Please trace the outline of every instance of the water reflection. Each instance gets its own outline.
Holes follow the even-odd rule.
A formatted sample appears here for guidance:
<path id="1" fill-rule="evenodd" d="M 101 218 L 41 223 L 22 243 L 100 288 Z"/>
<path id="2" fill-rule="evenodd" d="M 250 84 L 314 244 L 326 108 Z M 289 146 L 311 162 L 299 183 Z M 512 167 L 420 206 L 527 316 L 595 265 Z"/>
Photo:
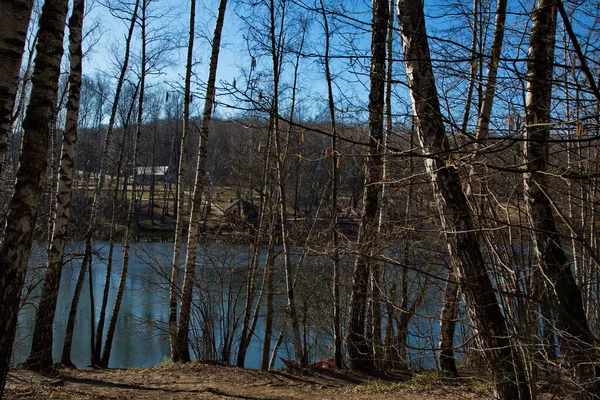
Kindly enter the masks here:
<path id="1" fill-rule="evenodd" d="M 166 327 L 169 312 L 168 305 L 169 288 L 166 277 L 170 275 L 170 260 L 172 252 L 172 245 L 165 243 L 146 243 L 133 246 L 126 285 L 117 326 L 109 367 L 114 368 L 145 367 L 158 365 L 169 357 L 169 344 Z M 66 262 L 62 276 L 54 328 L 54 360 L 59 361 L 61 356 L 71 300 L 74 292 L 81 263 L 80 258 Z M 91 316 L 89 283 L 86 279 L 82 292 L 76 320 L 72 354 L 72 360 L 76 366 L 85 366 L 90 364 Z M 19 324 L 13 354 L 13 363 L 23 362 L 29 353 L 35 315 L 35 308 L 39 294 L 39 288 L 32 295 L 30 300 L 21 311 L 18 318 Z M 107 268 L 106 259 L 108 252 L 108 244 L 99 244 L 97 250 L 91 270 L 93 279 L 95 316 L 99 316 Z M 106 326 L 110 317 L 120 278 L 123 246 L 118 243 L 115 247 L 112 274 L 110 281 Z M 233 260 L 225 260 L 226 255 L 222 249 L 216 249 L 216 254 L 221 253 L 220 261 L 237 262 L 239 266 L 247 264 L 243 245 L 236 251 L 227 253 L 236 254 Z M 29 279 L 35 279 L 43 262 L 42 249 L 38 248 L 34 252 Z M 247 357 L 247 367 L 259 367 L 259 343 L 253 343 Z M 206 262 L 207 258 L 200 255 L 198 273 L 199 277 L 207 272 L 202 269 L 213 268 Z M 82 254 L 81 245 L 71 245 L 67 251 L 71 254 Z"/>
<path id="2" fill-rule="evenodd" d="M 168 278 L 171 272 L 172 243 L 143 243 L 133 245 L 125 291 L 118 320 L 109 367 L 116 368 L 149 367 L 158 365 L 170 356 L 167 325 L 169 292 Z M 246 288 L 244 283 L 249 256 L 248 246 L 212 244 L 199 248 L 197 263 L 197 281 L 202 290 L 195 289 L 195 306 L 190 336 L 193 352 L 201 357 L 208 354 L 217 359 L 221 356 L 222 332 L 230 332 L 235 329 L 234 344 L 239 339 Z M 330 262 L 322 255 L 306 261 L 299 281 L 305 293 L 298 296 L 298 308 L 307 307 L 307 336 L 311 361 L 332 356 L 331 348 L 330 303 Z M 437 323 L 427 316 L 438 316 L 441 292 L 435 289 L 430 294 L 432 301 L 422 304 L 418 313 L 409 326 L 409 358 L 413 367 L 435 367 L 433 350 L 437 343 Z M 60 361 L 69 310 L 81 264 L 80 256 L 66 263 L 63 272 L 54 328 L 54 360 Z M 82 292 L 77 316 L 71 358 L 77 367 L 90 365 L 91 316 L 89 283 L 86 279 Z M 13 363 L 23 362 L 28 357 L 36 307 L 41 286 L 39 285 L 21 311 L 13 355 Z M 95 310 L 95 319 L 99 318 L 107 266 L 108 243 L 98 243 L 91 270 Z M 108 324 L 120 278 L 123 246 L 117 243 L 114 252 L 105 330 Z M 263 336 L 263 323 L 261 314 L 246 357 L 246 367 L 259 368 Z M 275 298 L 276 316 L 273 343 L 280 331 L 286 304 L 280 266 L 281 260 L 278 256 L 276 267 L 279 271 L 275 280 L 279 283 Z M 38 247 L 32 257 L 28 280 L 33 281 L 42 274 L 44 257 L 43 245 Z M 285 340 L 278 354 L 284 358 L 294 358 L 292 345 Z M 345 287 L 350 288 L 352 261 L 349 257 L 344 263 Z M 82 244 L 71 244 L 67 252 L 76 255 L 83 254 Z M 206 347 L 206 337 L 214 338 L 214 347 Z M 235 344 L 231 352 L 234 357 L 238 350 Z M 284 366 L 278 358 L 275 368 Z M 264 263 L 267 254 L 263 254 L 259 264 Z M 199 321 L 210 321 L 200 327 Z"/>

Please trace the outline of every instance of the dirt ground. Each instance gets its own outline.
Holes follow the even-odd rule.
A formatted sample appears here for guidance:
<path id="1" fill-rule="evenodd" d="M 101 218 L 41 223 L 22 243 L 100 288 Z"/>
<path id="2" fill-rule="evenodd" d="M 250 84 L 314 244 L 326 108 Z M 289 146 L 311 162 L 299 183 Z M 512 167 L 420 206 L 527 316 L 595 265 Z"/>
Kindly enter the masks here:
<path id="1" fill-rule="evenodd" d="M 259 399 L 264 400 L 287 399 L 331 399 L 354 400 L 363 399 L 386 400 L 414 400 L 471 399 L 486 398 L 485 386 L 468 380 L 457 382 L 428 377 L 424 379 L 406 374 L 378 377 L 357 374 L 346 370 L 336 371 L 319 369 L 307 370 L 292 370 L 268 372 L 212 364 L 193 363 L 167 365 L 151 368 L 98 370 L 87 368 L 73 370 L 61 369 L 50 375 L 42 375 L 26 370 L 16 368 L 10 371 L 4 396 L 4 400 L 29 399 L 63 399 L 67 400 L 84 399 L 122 400 L 129 399 L 143 400 L 218 399 Z"/>

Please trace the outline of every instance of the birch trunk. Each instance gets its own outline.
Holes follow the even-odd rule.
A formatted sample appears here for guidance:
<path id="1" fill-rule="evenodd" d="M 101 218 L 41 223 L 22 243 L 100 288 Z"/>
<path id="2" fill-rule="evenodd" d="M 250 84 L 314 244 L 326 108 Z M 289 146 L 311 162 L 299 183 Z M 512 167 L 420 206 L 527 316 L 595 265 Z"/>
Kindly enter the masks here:
<path id="1" fill-rule="evenodd" d="M 590 398 L 600 397 L 600 386 L 597 379 L 600 372 L 593 364 L 598 361 L 594 335 L 590 332 L 580 290 L 571 271 L 571 265 L 561 245 L 561 240 L 555 223 L 552 202 L 547 193 L 550 183 L 546 175 L 548 159 L 548 142 L 550 131 L 554 57 L 558 0 L 539 0 L 534 12 L 528 59 L 526 110 L 526 139 L 524 149 L 527 170 L 524 174 L 525 198 L 537 265 L 546 277 L 550 294 L 557 306 L 557 326 L 560 348 L 577 382 L 582 384 Z"/>
<path id="2" fill-rule="evenodd" d="M 485 81 L 485 86 L 477 119 L 476 134 L 477 141 L 475 145 L 476 151 L 480 151 L 485 146 L 489 133 L 489 126 L 495 94 L 499 59 L 502 51 L 505 28 L 507 0 L 498 0 L 496 6 L 496 13 L 494 31 Z M 450 271 L 444 293 L 444 302 L 441 313 L 439 346 L 440 353 L 439 357 L 441 371 L 453 376 L 458 376 L 453 348 L 453 340 L 459 301 L 458 286 L 455 275 Z M 481 204 L 481 214 L 484 215 L 485 199 L 488 193 L 488 188 L 483 173 L 476 165 L 472 165 L 469 174 L 469 181 L 467 185 L 467 193 L 475 196 L 473 202 L 476 206 Z M 478 0 L 475 0 L 474 5 L 476 9 L 474 21 L 478 21 Z M 464 114 L 463 128 L 466 128 L 466 119 L 468 114 Z M 470 101 L 472 84 L 469 89 L 468 104 Z M 475 68 L 471 70 L 473 78 Z"/>
<path id="3" fill-rule="evenodd" d="M 115 223 L 117 202 L 120 194 L 120 187 L 119 183 L 121 179 L 121 173 L 125 156 L 124 146 L 126 138 L 129 136 L 129 129 L 131 116 L 134 109 L 139 87 L 139 83 L 135 87 L 123 129 L 122 142 L 120 143 L 119 158 L 117 164 L 118 171 L 113 189 L 112 200 L 112 211 L 109 241 L 109 249 L 107 259 L 107 268 L 104 283 L 104 287 L 100 312 L 96 329 L 96 341 L 93 352 L 92 359 L 92 365 L 100 361 L 102 356 L 102 347 L 104 328 L 106 321 L 106 314 L 112 274 L 112 267 L 114 262 L 113 258 L 115 243 L 115 232 L 116 228 Z"/>
<path id="4" fill-rule="evenodd" d="M 107 368 L 109 364 L 115 332 L 125 288 L 131 254 L 131 242 L 133 238 L 133 221 L 136 208 L 137 184 L 137 172 L 139 160 L 139 146 L 142 134 L 145 93 L 145 82 L 147 70 L 147 58 L 146 54 L 147 38 L 146 34 L 147 24 L 147 8 L 150 2 L 149 0 L 141 0 L 139 23 L 141 30 L 141 71 L 140 76 L 136 131 L 133 147 L 133 151 L 131 187 L 126 222 L 126 227 L 123 259 L 120 279 L 114 305 L 108 327 L 101 360 L 98 360 L 100 367 Z"/>
<path id="5" fill-rule="evenodd" d="M 350 360 L 353 370 L 366 371 L 374 369 L 374 364 L 372 346 L 366 338 L 365 326 L 368 286 L 372 257 L 377 240 L 378 221 L 377 216 L 381 185 L 383 159 L 384 119 L 384 90 L 386 70 L 386 47 L 389 16 L 389 4 L 387 0 L 375 0 L 373 4 L 371 47 L 370 91 L 369 96 L 369 154 L 365 159 L 365 174 L 362 215 L 357 246 L 358 253 L 354 267 L 349 321 L 347 341 Z"/>
<path id="6" fill-rule="evenodd" d="M 65 130 L 63 135 L 60 170 L 58 176 L 58 183 L 56 199 L 56 215 L 52 229 L 47 264 L 39 307 L 37 311 L 31 351 L 26 364 L 36 368 L 45 369 L 52 366 L 53 324 L 55 315 L 62 269 L 63 258 L 70 211 L 70 196 L 73 177 L 74 153 L 77 136 L 77 131 L 82 73 L 82 30 L 85 7 L 84 0 L 74 0 L 73 9 L 69 22 L 70 73 L 69 80 L 69 90 Z"/>
<path id="7" fill-rule="evenodd" d="M 270 233 L 269 238 L 267 258 L 265 268 L 265 276 L 263 290 L 266 290 L 267 295 L 266 299 L 265 322 L 265 329 L 262 352 L 261 363 L 261 369 L 265 371 L 269 369 L 269 358 L 273 331 L 274 307 L 274 299 L 275 251 L 275 235 L 273 234 L 273 230 L 275 223 L 275 219 L 271 217 Z"/>
<path id="8" fill-rule="evenodd" d="M 179 289 L 180 273 L 179 269 L 181 254 L 181 245 L 183 241 L 183 227 L 186 216 L 184 204 L 185 194 L 185 184 L 184 179 L 186 171 L 187 146 L 190 127 L 190 108 L 191 86 L 191 79 L 193 63 L 193 52 L 195 29 L 195 16 L 196 0 L 190 0 L 190 12 L 188 44 L 184 92 L 183 101 L 183 119 L 179 161 L 177 180 L 177 196 L 175 208 L 176 220 L 176 226 L 174 240 L 173 267 L 171 276 L 170 291 L 169 316 L 169 326 L 171 357 L 177 362 L 177 305 L 179 297 Z"/>
<path id="9" fill-rule="evenodd" d="M 20 69 L 34 0 L 3 0 L 0 4 L 0 15 L 7 16 L 0 25 L 0 176 L 2 176 L 5 156 L 7 151 L 8 137 L 10 133 L 12 122 L 12 115 L 19 78 Z"/>
<path id="10" fill-rule="evenodd" d="M 38 204 L 42 193 L 42 178 L 47 168 L 47 155 L 51 122 L 55 112 L 60 66 L 63 50 L 63 42 L 68 0 L 49 0 L 44 3 L 40 19 L 37 51 L 31 96 L 23 126 L 23 140 L 13 196 L 9 202 L 3 241 L 0 250 L 0 332 L 4 332 L 0 337 L 0 398 L 4 389 L 16 330 L 17 316 L 27 265 L 31 249 Z M 21 31 L 13 32 L 16 37 L 16 47 L 19 47 L 19 39 Z M 13 18 L 5 16 L 5 23 Z M 25 7 L 23 15 L 31 8 Z M 13 15 L 19 19 L 18 12 Z M 7 44 L 3 40 L 2 47 Z"/>
<path id="11" fill-rule="evenodd" d="M 281 14 L 281 23 L 279 35 L 276 35 L 275 2 L 270 0 L 270 45 L 273 75 L 273 99 L 271 107 L 271 117 L 273 121 L 273 131 L 275 150 L 278 193 L 278 202 L 277 206 L 280 223 L 286 286 L 287 305 L 296 357 L 303 367 L 307 366 L 307 358 L 303 351 L 299 323 L 295 301 L 295 292 L 292 274 L 291 258 L 289 245 L 287 219 L 286 202 L 285 159 L 287 147 L 287 140 L 282 140 L 279 124 L 279 79 L 282 66 L 282 55 L 283 23 L 285 16 L 285 3 L 283 3 L 283 10 Z"/>
<path id="12" fill-rule="evenodd" d="M 199 143 L 195 182 L 193 191 L 191 211 L 190 213 L 184 277 L 176 343 L 178 360 L 186 362 L 191 360 L 189 349 L 189 328 L 192 300 L 192 291 L 195 278 L 195 271 L 197 240 L 201 215 L 201 208 L 206 172 L 209 126 L 212 115 L 213 103 L 215 96 L 215 85 L 219 54 L 222 28 L 227 4 L 227 0 L 220 0 L 219 9 L 213 39 L 209 73 Z"/>
<path id="13" fill-rule="evenodd" d="M 530 395 L 517 359 L 513 357 L 507 326 L 496 297 L 494 288 L 487 273 L 485 263 L 479 245 L 479 239 L 474 230 L 474 224 L 468 206 L 466 197 L 462 190 L 457 170 L 451 163 L 451 151 L 443 123 L 432 68 L 426 31 L 423 4 L 420 0 L 397 0 L 398 16 L 404 53 L 407 77 L 418 135 L 422 149 L 426 157 L 425 166 L 431 178 L 434 195 L 438 208 L 454 271 L 462 287 L 468 312 L 473 323 L 479 346 L 492 374 L 496 397 L 503 399 L 529 399 Z"/>
<path id="14" fill-rule="evenodd" d="M 335 107 L 332 84 L 332 78 L 330 70 L 330 33 L 328 20 L 323 0 L 320 0 L 321 10 L 323 17 L 325 40 L 325 53 L 324 57 L 325 75 L 327 85 L 331 130 L 331 147 L 332 151 L 331 158 L 332 181 L 331 188 L 331 233 L 332 245 L 331 254 L 333 265 L 333 280 L 332 285 L 333 309 L 334 361 L 337 368 L 343 368 L 343 350 L 341 324 L 340 285 L 340 271 L 341 263 L 339 251 L 338 210 L 338 196 L 339 164 L 338 143 L 335 112 Z"/>
<path id="15" fill-rule="evenodd" d="M 91 263 L 92 259 L 92 242 L 96 225 L 97 214 L 100 206 L 100 199 L 104 185 L 107 165 L 110 160 L 109 151 L 110 150 L 119 101 L 129 62 L 131 44 L 140 0 L 136 0 L 132 14 L 128 32 L 126 39 L 126 44 L 124 58 L 119 77 L 115 91 L 115 95 L 107 128 L 101 159 L 100 172 L 99 177 L 97 177 L 87 229 L 85 237 L 85 245 L 84 256 L 70 310 L 63 349 L 62 358 L 62 364 L 68 366 L 73 366 L 70 356 L 72 345 L 75 321 L 79 303 L 79 299 L 82 287 L 88 267 Z"/>

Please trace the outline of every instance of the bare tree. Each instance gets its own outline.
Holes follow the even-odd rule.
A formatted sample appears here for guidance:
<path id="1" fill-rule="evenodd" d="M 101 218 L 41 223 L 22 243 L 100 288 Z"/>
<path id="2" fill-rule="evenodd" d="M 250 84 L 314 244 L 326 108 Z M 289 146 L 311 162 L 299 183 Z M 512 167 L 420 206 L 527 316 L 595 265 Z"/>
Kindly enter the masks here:
<path id="1" fill-rule="evenodd" d="M 126 227 L 123 259 L 119 284 L 114 305 L 108 327 L 101 360 L 93 360 L 98 362 L 100 367 L 108 368 L 117 323 L 124 294 L 131 254 L 131 243 L 133 236 L 133 223 L 136 206 L 137 186 L 136 188 L 139 163 L 139 154 L 140 142 L 142 135 L 146 79 L 148 71 L 147 46 L 148 8 L 151 0 L 142 0 L 139 8 L 140 16 L 138 17 L 141 33 L 141 63 L 139 77 L 139 89 L 137 119 L 133 148 L 131 189 L 129 199 L 128 210 L 126 220 Z"/>
<path id="2" fill-rule="evenodd" d="M 12 122 L 13 107 L 18 86 L 19 75 L 25 43 L 33 5 L 33 0 L 7 0 L 0 3 L 0 15 L 8 16 L 0 27 L 0 150 L 0 175 L 2 174 L 5 163 L 4 159 L 7 151 L 7 144 Z"/>
<path id="3" fill-rule="evenodd" d="M 104 187 L 106 172 L 108 168 L 109 156 L 121 93 L 128 69 L 132 38 L 134 32 L 138 9 L 140 0 L 136 0 L 133 11 L 130 17 L 130 22 L 125 46 L 125 52 L 117 84 L 113 103 L 105 137 L 103 149 L 100 162 L 100 171 L 97 183 L 95 186 L 85 239 L 85 249 L 82 264 L 78 278 L 74 295 L 71 303 L 61 361 L 63 365 L 69 366 L 73 365 L 70 355 L 71 351 L 75 324 L 75 320 L 78 308 L 80 295 L 87 270 L 92 260 L 92 243 L 97 220 L 97 213 L 99 212 L 102 193 Z"/>
<path id="4" fill-rule="evenodd" d="M 371 39 L 371 58 L 369 108 L 369 154 L 365 158 L 365 174 L 363 204 L 361 219 L 353 277 L 351 305 L 348 330 L 348 350 L 353 369 L 364 371 L 374 369 L 373 348 L 367 341 L 365 326 L 369 278 L 372 267 L 372 259 L 376 248 L 378 224 L 377 216 L 379 209 L 383 160 L 384 124 L 384 91 L 386 75 L 386 53 L 387 33 L 389 17 L 389 4 L 387 0 L 378 0 L 373 2 L 372 30 Z M 378 344 L 382 338 L 373 338 Z"/>
<path id="5" fill-rule="evenodd" d="M 192 301 L 192 292 L 195 276 L 196 253 L 201 211 L 202 200 L 206 175 L 206 167 L 209 129 L 215 95 L 215 83 L 220 49 L 221 35 L 227 3 L 227 0 L 220 0 L 218 14 L 213 38 L 204 108 L 199 140 L 195 182 L 193 187 L 192 204 L 189 221 L 188 238 L 186 252 L 185 269 L 177 334 L 177 346 L 176 361 L 190 361 L 189 344 L 189 336 L 190 316 Z"/>
<path id="6" fill-rule="evenodd" d="M 452 152 L 445 131 L 432 69 L 428 41 L 425 26 L 425 18 L 422 1 L 416 0 L 398 0 L 397 7 L 408 82 L 417 132 L 424 153 L 426 157 L 425 164 L 431 181 L 454 271 L 461 284 L 468 312 L 478 335 L 478 345 L 483 352 L 493 374 L 495 394 L 499 399 L 529 399 L 530 395 L 517 358 L 513 356 L 505 319 L 501 311 L 490 279 L 487 273 L 484 258 L 479 246 L 480 241 L 474 230 L 474 226 L 465 195 L 462 190 L 458 173 L 451 161 Z"/>
<path id="7" fill-rule="evenodd" d="M 69 29 L 70 67 L 66 123 L 65 130 L 63 136 L 61 161 L 58 179 L 55 212 L 56 216 L 52 229 L 48 254 L 47 267 L 35 324 L 31 352 L 26 364 L 36 368 L 46 369 L 53 365 L 52 349 L 53 339 L 53 326 L 59 290 L 70 210 L 75 146 L 77 138 L 77 131 L 82 74 L 82 33 L 85 5 L 84 0 L 74 0 L 73 11 L 68 23 Z"/>
<path id="8" fill-rule="evenodd" d="M 496 7 L 496 17 L 485 82 L 485 88 L 482 96 L 480 109 L 477 116 L 475 155 L 483 149 L 489 134 L 489 127 L 495 95 L 499 61 L 502 50 L 505 28 L 507 0 L 498 0 Z M 453 340 L 459 303 L 458 284 L 455 274 L 450 270 L 444 293 L 444 302 L 441 310 L 439 344 L 440 351 L 439 355 L 440 367 L 442 371 L 454 376 L 458 374 L 453 352 Z M 475 197 L 473 201 L 475 207 L 485 201 L 475 196 L 484 197 L 490 193 L 483 177 L 477 175 L 482 170 L 475 165 L 471 165 L 469 181 L 467 183 L 467 193 Z M 472 71 L 467 104 L 469 105 L 471 92 L 474 81 L 473 71 Z M 468 110 L 466 110 L 463 124 L 465 128 L 468 117 Z M 475 10 L 474 20 L 478 21 L 477 10 Z M 474 3 L 476 9 L 478 1 Z M 477 164 L 481 160 L 474 160 Z M 477 193 L 473 193 L 475 187 Z M 474 22 L 474 26 L 479 25 Z M 478 36 L 474 32 L 474 37 Z"/>
<path id="9" fill-rule="evenodd" d="M 196 4 L 195 0 L 190 0 L 190 13 L 188 42 L 186 68 L 183 101 L 183 119 L 177 179 L 177 195 L 175 207 L 176 221 L 173 256 L 173 267 L 171 275 L 170 290 L 169 315 L 169 326 L 171 357 L 176 360 L 177 354 L 177 307 L 180 276 L 179 267 L 180 262 L 184 220 L 187 215 L 185 212 L 184 201 L 185 197 L 184 182 L 186 170 L 187 146 L 190 128 L 191 77 L 192 76 L 195 23 Z"/>
<path id="10" fill-rule="evenodd" d="M 34 225 L 37 217 L 37 209 L 42 189 L 42 178 L 47 166 L 47 154 L 51 122 L 55 111 L 61 60 L 63 52 L 63 40 L 68 4 L 68 0 L 49 0 L 44 3 L 40 19 L 37 51 L 31 96 L 23 126 L 24 132 L 20 158 L 20 163 L 16 178 L 14 193 L 9 203 L 3 240 L 0 249 L 0 329 L 4 333 L 0 338 L 0 396 L 4 389 L 16 327 L 18 309 L 32 243 Z M 17 48 L 22 32 L 18 30 L 12 34 L 17 36 Z M 30 8 L 26 7 L 20 11 L 28 13 Z M 19 18 L 18 11 L 14 17 Z"/>
<path id="11" fill-rule="evenodd" d="M 343 356 L 341 322 L 340 285 L 341 262 L 340 257 L 338 223 L 338 195 L 339 165 L 340 159 L 338 147 L 338 141 L 336 125 L 335 106 L 333 90 L 332 75 L 330 69 L 330 44 L 331 32 L 329 26 L 329 22 L 323 0 L 320 0 L 321 11 L 323 18 L 323 22 L 325 38 L 325 47 L 324 62 L 328 96 L 328 103 L 331 127 L 331 196 L 331 228 L 333 275 L 332 289 L 333 305 L 334 359 L 337 368 L 343 368 Z"/>
<path id="12" fill-rule="evenodd" d="M 552 299 L 556 302 L 557 312 L 557 328 L 561 349 L 577 380 L 587 390 L 589 398 L 596 398 L 600 395 L 599 372 L 597 366 L 598 356 L 594 344 L 596 340 L 590 331 L 582 299 L 581 292 L 572 274 L 570 262 L 561 246 L 561 239 L 555 224 L 551 199 L 548 197 L 549 181 L 545 175 L 548 161 L 548 142 L 551 124 L 553 73 L 557 12 L 560 0 L 539 0 L 533 15 L 532 31 L 529 48 L 526 108 L 526 138 L 524 151 L 527 169 L 524 175 L 525 198 L 537 266 L 542 270 Z"/>

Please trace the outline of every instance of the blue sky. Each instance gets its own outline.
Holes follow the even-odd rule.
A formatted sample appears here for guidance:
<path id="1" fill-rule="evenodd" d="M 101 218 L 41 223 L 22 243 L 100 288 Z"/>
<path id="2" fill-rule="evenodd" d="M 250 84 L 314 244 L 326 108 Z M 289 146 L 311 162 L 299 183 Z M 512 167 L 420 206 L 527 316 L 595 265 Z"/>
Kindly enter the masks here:
<path id="1" fill-rule="evenodd" d="M 256 57 L 257 65 L 254 73 L 260 72 L 263 76 L 259 83 L 264 88 L 265 96 L 269 89 L 269 79 L 270 60 L 257 49 L 250 49 L 245 39 L 251 35 L 251 25 L 259 25 L 259 19 L 265 17 L 266 11 L 263 6 L 250 7 L 230 0 L 226 16 L 218 72 L 218 84 L 231 86 L 235 80 L 237 89 L 246 82 L 245 77 L 251 65 L 251 53 Z M 312 55 L 300 61 L 299 97 L 301 101 L 297 110 L 306 114 L 305 117 L 313 117 L 325 110 L 325 96 L 324 67 L 318 55 L 323 53 L 323 28 L 320 15 L 313 13 L 308 22 L 309 27 L 303 52 Z M 91 52 L 84 61 L 84 73 L 90 75 L 107 72 L 116 77 L 115 59 L 122 57 L 127 26 L 126 22 L 118 20 L 110 14 L 104 6 L 97 3 L 87 17 L 86 25 L 88 29 L 98 23 L 103 33 Z M 181 47 L 168 53 L 171 64 L 162 69 L 160 75 L 149 78 L 150 85 L 160 82 L 173 87 L 181 86 L 183 82 L 189 13 L 189 2 L 177 0 L 159 0 L 154 3 L 155 10 L 161 10 L 162 18 L 153 22 L 154 26 L 163 26 L 166 33 L 174 33 Z M 368 64 L 359 57 L 367 55 L 369 47 L 369 34 L 364 32 L 353 39 L 353 44 L 359 47 L 355 51 L 354 69 L 346 67 L 347 59 L 332 61 L 331 67 L 336 77 L 336 86 L 343 89 L 334 89 L 337 95 L 345 94 L 347 105 L 339 107 L 349 110 L 363 108 L 367 100 Z M 196 81 L 202 82 L 206 80 L 210 50 L 209 38 L 213 34 L 218 0 L 200 1 L 197 5 L 195 50 L 194 54 Z M 291 54 L 285 57 L 282 90 L 282 101 L 289 97 L 289 89 L 295 56 Z M 370 4 L 359 2 L 345 2 L 346 8 L 351 5 L 350 17 L 370 21 Z M 335 31 L 332 38 L 332 54 L 343 54 L 342 46 L 348 46 L 348 39 L 342 39 L 342 33 L 347 34 L 348 27 L 334 29 L 333 17 L 330 23 Z M 287 38 L 291 45 L 298 42 L 298 17 L 290 15 L 286 23 L 291 33 Z M 235 115 L 238 111 L 219 106 L 216 113 L 221 116 Z M 217 101 L 230 103 L 234 101 L 224 97 L 221 90 Z M 197 84 L 193 90 L 198 93 L 204 92 L 202 86 Z M 132 48 L 134 54 L 139 52 L 139 43 Z"/>
<path id="2" fill-rule="evenodd" d="M 332 38 L 332 55 L 340 57 L 334 59 L 331 66 L 334 77 L 334 94 L 340 117 L 349 120 L 363 120 L 368 100 L 368 73 L 370 2 L 330 0 L 327 6 L 339 13 L 330 15 Z M 464 90 L 469 63 L 464 59 L 469 57 L 471 0 L 458 0 L 452 4 L 439 0 L 425 1 L 429 34 L 445 40 L 432 39 L 429 44 L 439 57 L 445 54 L 446 60 L 436 60 L 436 81 L 440 90 L 454 90 L 453 94 L 443 106 L 448 116 L 458 122 L 462 118 L 464 103 Z M 254 27 L 260 33 L 260 25 L 267 14 L 263 2 L 252 7 L 239 1 L 230 0 L 226 16 L 218 74 L 218 86 L 231 88 L 235 79 L 237 89 L 245 88 L 247 74 L 251 64 L 251 51 L 257 61 L 253 77 L 260 75 L 259 86 L 265 97 L 270 91 L 270 60 L 255 47 L 251 50 L 245 39 L 250 36 Z M 301 60 L 297 111 L 305 118 L 325 117 L 326 95 L 322 57 L 323 51 L 323 26 L 320 13 L 312 11 L 308 20 L 309 27 L 304 52 L 308 55 Z M 152 21 L 153 26 L 163 26 L 165 34 L 173 34 L 181 47 L 168 53 L 172 64 L 162 69 L 161 75 L 149 78 L 151 89 L 159 81 L 166 89 L 183 85 L 189 6 L 186 0 L 157 0 L 152 5 L 163 14 L 160 19 Z M 88 28 L 99 20 L 103 34 L 84 64 L 85 74 L 115 70 L 108 67 L 115 58 L 121 57 L 126 25 L 109 14 L 104 6 L 97 3 L 85 22 Z M 198 0 L 197 9 L 195 56 L 195 96 L 200 97 L 204 91 L 201 83 L 206 79 L 210 44 L 218 4 L 217 0 Z M 502 55 L 525 59 L 528 43 L 529 17 L 534 1 L 522 3 L 509 2 L 508 30 Z M 403 121 L 410 112 L 404 81 L 404 66 L 401 61 L 400 42 L 396 36 L 395 49 L 394 80 L 400 83 L 394 85 L 394 110 L 398 115 L 397 121 Z M 512 64 L 506 61 L 500 73 L 496 110 L 499 114 L 502 106 L 510 113 L 511 102 L 515 97 Z M 284 110 L 290 96 L 291 74 L 295 60 L 292 53 L 285 57 L 281 99 Z M 224 117 L 240 114 L 238 109 L 224 107 L 224 102 L 234 106 L 241 104 L 219 90 L 217 116 Z M 292 47 L 297 45 L 299 33 L 299 18 L 291 15 L 286 21 L 288 34 L 286 38 Z M 319 6 L 317 1 L 287 0 L 289 9 L 300 4 L 310 8 Z M 575 28 L 583 32 L 583 22 L 592 25 L 594 18 L 590 14 L 579 18 Z M 490 25 L 483 50 L 487 53 L 492 30 Z M 495 1 L 488 0 L 492 11 L 486 16 L 493 22 Z M 521 53 L 507 50 L 510 45 L 521 48 Z M 520 60 L 516 65 L 523 70 L 525 63 Z M 507 76 L 507 86 L 503 87 L 502 76 Z M 133 52 L 139 54 L 139 45 L 134 45 Z M 505 116 L 499 115 L 500 122 L 505 123 Z"/>

